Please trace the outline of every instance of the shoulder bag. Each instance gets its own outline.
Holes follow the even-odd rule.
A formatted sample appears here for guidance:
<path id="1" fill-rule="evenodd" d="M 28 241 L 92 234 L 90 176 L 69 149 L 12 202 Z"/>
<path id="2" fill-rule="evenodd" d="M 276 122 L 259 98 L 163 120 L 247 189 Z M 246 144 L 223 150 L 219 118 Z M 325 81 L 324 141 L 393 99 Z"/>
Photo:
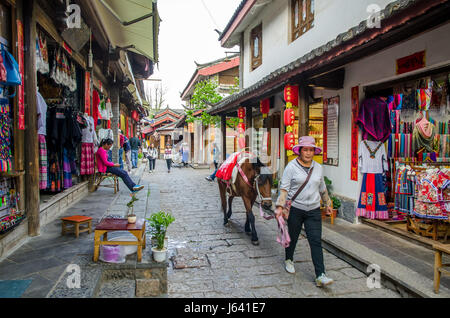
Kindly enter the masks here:
<path id="1" fill-rule="evenodd" d="M 283 217 L 287 220 L 289 217 L 289 215 L 292 203 L 303 190 L 305 188 L 309 181 L 312 175 L 314 168 L 315 167 L 311 167 L 306 180 L 304 184 L 300 187 L 296 193 L 291 199 L 292 200 L 287 200 L 283 209 Z"/>

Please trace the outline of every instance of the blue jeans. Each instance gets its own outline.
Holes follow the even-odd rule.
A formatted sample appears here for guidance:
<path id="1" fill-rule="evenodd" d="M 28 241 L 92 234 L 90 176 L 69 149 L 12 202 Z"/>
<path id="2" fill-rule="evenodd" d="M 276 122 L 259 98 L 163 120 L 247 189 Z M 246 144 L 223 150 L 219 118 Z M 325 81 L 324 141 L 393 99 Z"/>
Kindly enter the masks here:
<path id="1" fill-rule="evenodd" d="M 138 150 L 131 150 L 131 156 L 132 166 L 133 168 L 137 168 L 138 160 Z"/>
<path id="2" fill-rule="evenodd" d="M 155 169 L 156 163 L 156 159 L 149 159 L 149 170 L 152 171 Z"/>
<path id="3" fill-rule="evenodd" d="M 218 164 L 215 160 L 214 162 L 215 168 L 215 172 L 209 177 L 213 180 L 215 180 L 217 172 L 218 172 Z"/>
<path id="4" fill-rule="evenodd" d="M 132 180 L 128 174 L 127 172 L 122 169 L 115 167 L 107 167 L 107 171 L 105 172 L 113 174 L 121 178 L 126 185 L 129 189 L 131 191 L 133 191 L 133 189 L 136 185 Z"/>
<path id="5" fill-rule="evenodd" d="M 120 168 L 122 169 L 124 168 L 123 157 L 123 152 L 124 152 L 123 148 L 120 148 L 119 151 L 119 160 Z"/>

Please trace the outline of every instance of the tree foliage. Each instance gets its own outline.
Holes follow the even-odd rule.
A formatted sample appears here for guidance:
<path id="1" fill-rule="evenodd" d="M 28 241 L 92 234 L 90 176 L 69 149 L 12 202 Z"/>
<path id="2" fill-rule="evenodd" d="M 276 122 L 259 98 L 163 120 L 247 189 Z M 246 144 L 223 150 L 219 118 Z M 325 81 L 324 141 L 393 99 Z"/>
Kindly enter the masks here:
<path id="1" fill-rule="evenodd" d="M 203 125 L 207 126 L 211 125 L 215 125 L 216 127 L 220 125 L 220 116 L 212 116 L 208 113 L 205 110 L 220 102 L 225 97 L 218 93 L 219 84 L 216 76 L 208 80 L 204 80 L 196 84 L 193 95 L 190 101 L 191 109 L 187 110 L 186 113 L 187 115 L 186 122 L 191 123 L 195 121 L 201 121 Z M 230 90 L 231 94 L 236 93 L 239 89 L 239 80 L 240 79 L 236 78 L 234 86 Z M 194 113 L 198 111 L 198 110 L 202 110 L 201 116 L 194 116 Z M 227 122 L 227 126 L 233 127 L 235 121 Z"/>

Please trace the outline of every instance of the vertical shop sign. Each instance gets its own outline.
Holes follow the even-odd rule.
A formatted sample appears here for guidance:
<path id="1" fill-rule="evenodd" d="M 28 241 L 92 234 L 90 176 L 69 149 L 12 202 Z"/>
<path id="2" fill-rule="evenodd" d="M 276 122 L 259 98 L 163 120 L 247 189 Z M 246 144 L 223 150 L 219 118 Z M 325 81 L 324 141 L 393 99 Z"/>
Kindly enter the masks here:
<path id="1" fill-rule="evenodd" d="M 359 108 L 359 86 L 357 86 L 352 88 L 352 119 L 351 142 L 351 181 L 358 181 L 358 127 L 357 123 Z"/>
<path id="2" fill-rule="evenodd" d="M 91 79 L 90 74 L 89 72 L 85 72 L 85 113 L 90 116 L 91 93 Z"/>
<path id="3" fill-rule="evenodd" d="M 24 44 L 23 25 L 21 21 L 17 20 L 18 48 L 18 58 L 19 70 L 22 80 L 22 84 L 18 88 L 18 112 L 19 110 L 18 117 L 18 125 L 20 130 L 25 130 L 25 120 L 24 97 L 24 81 L 25 83 L 24 76 Z"/>
<path id="4" fill-rule="evenodd" d="M 328 135 L 327 131 L 328 131 L 327 127 L 328 119 L 328 99 L 325 99 L 323 103 L 323 162 L 327 162 L 328 158 Z"/>

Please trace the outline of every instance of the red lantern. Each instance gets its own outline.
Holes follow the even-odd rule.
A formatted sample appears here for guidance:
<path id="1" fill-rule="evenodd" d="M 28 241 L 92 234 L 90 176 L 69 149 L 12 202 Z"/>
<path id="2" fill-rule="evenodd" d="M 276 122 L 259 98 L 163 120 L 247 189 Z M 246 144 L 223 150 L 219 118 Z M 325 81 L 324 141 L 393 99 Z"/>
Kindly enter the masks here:
<path id="1" fill-rule="evenodd" d="M 291 85 L 287 85 L 285 88 L 284 93 L 284 98 L 286 102 L 287 103 L 291 103 L 295 106 L 298 106 L 299 93 L 299 89 L 298 86 Z"/>
<path id="2" fill-rule="evenodd" d="M 295 121 L 295 111 L 292 109 L 286 109 L 284 113 L 284 122 L 286 126 L 290 126 L 294 125 Z"/>
<path id="3" fill-rule="evenodd" d="M 287 133 L 286 135 L 285 133 L 284 139 L 285 149 L 288 150 L 292 150 L 295 145 L 295 137 L 293 133 Z"/>
<path id="4" fill-rule="evenodd" d="M 264 99 L 266 100 L 262 100 L 260 104 L 260 110 L 263 115 L 263 118 L 267 118 L 267 116 L 270 110 L 270 99 Z"/>
<path id="5" fill-rule="evenodd" d="M 238 139 L 238 142 L 239 148 L 243 149 L 243 147 L 244 149 L 246 145 L 245 142 L 245 137 L 242 137 Z"/>
<path id="6" fill-rule="evenodd" d="M 238 118 L 240 119 L 244 119 L 245 117 L 246 111 L 245 113 L 245 108 L 242 108 L 242 107 L 238 109 Z"/>
<path id="7" fill-rule="evenodd" d="M 238 126 L 238 130 L 239 134 L 243 134 L 244 133 L 246 128 L 245 123 L 239 123 Z"/>

